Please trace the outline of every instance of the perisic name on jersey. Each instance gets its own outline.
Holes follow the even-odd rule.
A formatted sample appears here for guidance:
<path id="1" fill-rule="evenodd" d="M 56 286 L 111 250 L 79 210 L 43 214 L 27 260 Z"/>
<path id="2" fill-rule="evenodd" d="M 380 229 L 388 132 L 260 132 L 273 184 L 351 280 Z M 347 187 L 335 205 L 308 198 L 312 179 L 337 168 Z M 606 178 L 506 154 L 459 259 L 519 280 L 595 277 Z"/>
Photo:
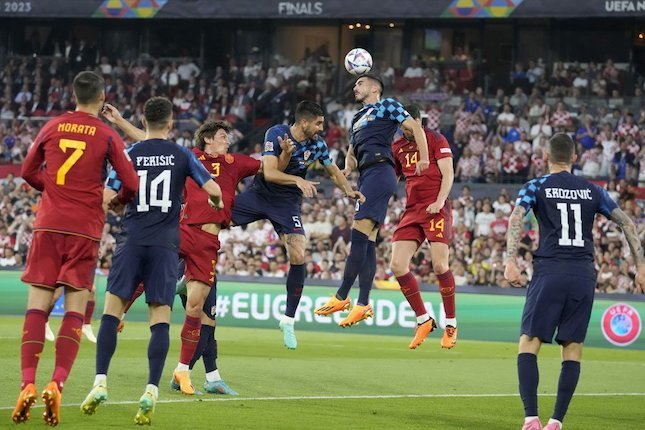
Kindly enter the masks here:
<path id="1" fill-rule="evenodd" d="M 175 166 L 174 155 L 159 155 L 155 156 L 136 156 L 136 167 L 145 167 L 168 166 Z"/>

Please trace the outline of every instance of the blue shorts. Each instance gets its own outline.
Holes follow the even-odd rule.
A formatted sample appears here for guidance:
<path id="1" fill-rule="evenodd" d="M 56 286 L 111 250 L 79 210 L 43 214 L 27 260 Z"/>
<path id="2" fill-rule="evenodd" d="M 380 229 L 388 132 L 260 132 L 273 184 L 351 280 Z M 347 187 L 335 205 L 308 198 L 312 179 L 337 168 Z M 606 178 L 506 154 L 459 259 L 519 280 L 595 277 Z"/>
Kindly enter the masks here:
<path id="1" fill-rule="evenodd" d="M 130 300 L 140 282 L 144 283 L 146 303 L 164 304 L 172 307 L 176 288 L 178 260 L 177 250 L 159 246 L 145 246 L 122 244 L 116 248 L 113 258 L 112 265 L 108 276 L 107 291 L 125 300 Z"/>
<path id="2" fill-rule="evenodd" d="M 532 279 L 528 289 L 522 318 L 521 333 L 532 337 L 536 337 L 547 343 L 552 343 L 554 336 L 557 343 L 562 344 L 570 341 L 578 343 L 584 343 L 590 319 L 593 303 L 596 278 L 582 268 L 575 270 L 575 266 L 569 266 L 569 273 L 548 273 L 537 269 Z"/>
<path id="3" fill-rule="evenodd" d="M 366 201 L 363 203 L 356 202 L 356 212 L 354 216 L 354 220 L 365 219 L 371 219 L 379 226 L 383 224 L 386 217 L 389 200 L 396 191 L 397 180 L 393 165 L 383 162 L 372 166 L 361 172 L 358 184 L 360 192 L 366 197 Z"/>
<path id="4" fill-rule="evenodd" d="M 305 234 L 301 219 L 301 200 L 296 201 L 277 198 L 271 198 L 264 195 L 259 192 L 254 188 L 250 188 L 236 197 L 232 213 L 232 218 L 235 225 L 242 226 L 263 219 L 269 220 L 278 234 Z"/>

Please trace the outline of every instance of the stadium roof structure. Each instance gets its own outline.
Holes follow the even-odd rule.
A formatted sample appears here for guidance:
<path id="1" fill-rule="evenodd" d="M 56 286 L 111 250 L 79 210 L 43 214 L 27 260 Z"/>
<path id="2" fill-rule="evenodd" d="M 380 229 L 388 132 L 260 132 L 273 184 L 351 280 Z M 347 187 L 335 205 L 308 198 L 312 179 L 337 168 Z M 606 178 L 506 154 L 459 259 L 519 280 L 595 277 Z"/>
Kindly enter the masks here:
<path id="1" fill-rule="evenodd" d="M 420 18 L 477 19 L 533 18 L 645 17 L 645 0 L 592 0 L 578 1 L 544 0 L 400 0 L 394 2 L 375 2 L 371 0 L 334 0 L 292 1 L 270 0 L 68 0 L 61 2 L 47 0 L 5 1 L 0 10 L 0 17 L 47 18 L 63 18 L 152 19 L 165 19 L 198 18 L 207 19 L 240 18 L 258 19 L 262 18 L 279 19 L 375 19 Z"/>

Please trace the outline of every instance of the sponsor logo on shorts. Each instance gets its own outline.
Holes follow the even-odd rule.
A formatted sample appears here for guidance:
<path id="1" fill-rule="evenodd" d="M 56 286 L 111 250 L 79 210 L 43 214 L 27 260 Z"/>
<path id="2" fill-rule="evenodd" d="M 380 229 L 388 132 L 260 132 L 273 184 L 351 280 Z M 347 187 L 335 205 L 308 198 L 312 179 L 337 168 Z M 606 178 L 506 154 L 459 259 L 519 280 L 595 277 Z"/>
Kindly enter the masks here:
<path id="1" fill-rule="evenodd" d="M 611 343 L 617 346 L 627 346 L 637 340 L 641 332 L 642 326 L 642 321 L 638 312 L 635 308 L 627 304 L 618 303 L 611 306 L 605 310 L 601 319 L 601 327 L 604 337 Z"/>

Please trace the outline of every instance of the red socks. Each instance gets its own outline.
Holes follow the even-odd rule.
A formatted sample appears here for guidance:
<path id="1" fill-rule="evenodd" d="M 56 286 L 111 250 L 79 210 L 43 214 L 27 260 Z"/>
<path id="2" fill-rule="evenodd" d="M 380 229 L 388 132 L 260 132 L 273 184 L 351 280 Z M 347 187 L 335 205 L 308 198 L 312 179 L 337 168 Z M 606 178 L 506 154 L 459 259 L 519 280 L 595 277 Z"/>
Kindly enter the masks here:
<path id="1" fill-rule="evenodd" d="M 92 300 L 87 302 L 84 318 L 84 324 L 87 324 L 86 325 L 91 323 L 92 315 L 94 311 L 95 305 L 95 301 Z"/>
<path id="2" fill-rule="evenodd" d="M 419 288 L 418 283 L 414 275 L 410 271 L 404 275 L 396 278 L 399 283 L 401 291 L 415 313 L 417 317 L 421 316 L 427 313 Z"/>
<path id="3" fill-rule="evenodd" d="M 66 312 L 62 321 L 62 324 L 59 330 L 55 345 L 56 353 L 55 368 L 52 380 L 57 383 L 60 391 L 62 391 L 64 383 L 68 377 L 78 352 L 81 336 L 81 330 L 84 320 L 84 315 L 76 312 Z"/>
<path id="4" fill-rule="evenodd" d="M 45 339 L 45 326 L 49 315 L 44 311 L 36 309 L 31 309 L 26 312 L 22 333 L 21 356 L 22 381 L 21 390 L 27 385 L 35 382 L 36 372 L 41 352 L 43 351 Z"/>
<path id="5" fill-rule="evenodd" d="M 181 332 L 181 349 L 179 363 L 188 365 L 190 363 L 195 351 L 200 338 L 201 324 L 201 319 L 198 317 L 192 317 L 187 315 Z"/>
<path id="6" fill-rule="evenodd" d="M 450 269 L 444 273 L 437 276 L 440 288 L 440 293 L 442 297 L 444 308 L 446 318 L 455 318 L 455 283 L 453 275 Z"/>

